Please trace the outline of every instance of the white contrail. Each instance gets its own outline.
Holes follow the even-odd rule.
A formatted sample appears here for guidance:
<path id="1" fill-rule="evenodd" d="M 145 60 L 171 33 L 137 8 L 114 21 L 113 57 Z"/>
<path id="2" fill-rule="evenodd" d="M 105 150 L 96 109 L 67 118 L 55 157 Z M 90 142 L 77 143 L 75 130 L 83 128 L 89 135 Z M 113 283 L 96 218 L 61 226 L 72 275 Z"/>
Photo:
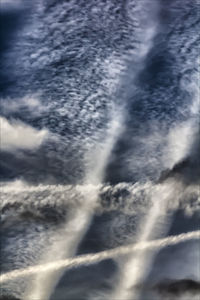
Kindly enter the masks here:
<path id="1" fill-rule="evenodd" d="M 70 221 L 65 223 L 65 228 L 57 231 L 56 234 L 55 240 L 48 250 L 46 254 L 44 254 L 41 260 L 44 264 L 45 261 L 47 263 L 55 259 L 60 260 L 75 255 L 77 248 L 89 225 L 91 221 L 92 217 L 92 201 L 94 201 L 97 196 L 97 191 L 96 193 L 92 193 L 88 194 L 87 205 L 86 203 L 75 210 L 71 217 Z M 48 273 L 44 274 L 38 274 L 33 282 L 29 284 L 28 290 L 25 293 L 25 298 L 28 300 L 36 299 L 39 300 L 45 300 L 50 298 L 52 292 L 57 284 L 63 273 L 61 269 L 54 272 L 49 271 Z"/>
<path id="2" fill-rule="evenodd" d="M 38 265 L 5 273 L 0 276 L 0 283 L 12 280 L 20 277 L 29 276 L 35 274 L 39 272 L 44 273 L 57 270 L 64 269 L 70 269 L 78 267 L 84 265 L 89 265 L 94 264 L 106 259 L 113 258 L 124 255 L 129 254 L 133 252 L 145 250 L 158 249 L 163 248 L 167 246 L 172 246 L 178 244 L 182 242 L 186 242 L 192 240 L 200 240 L 200 230 L 196 230 L 198 231 L 193 231 L 188 233 L 184 233 L 179 235 L 166 237 L 166 238 L 151 241 L 141 242 L 125 246 L 118 247 L 114 249 L 104 251 L 94 254 L 81 255 L 73 258 L 69 258 L 64 260 L 59 260 L 55 262 L 46 264 Z"/>
<path id="3" fill-rule="evenodd" d="M 105 167 L 107 164 L 112 149 L 117 137 L 121 131 L 122 124 L 121 119 L 121 114 L 113 115 L 113 117 L 107 133 L 107 137 L 102 144 L 103 147 L 98 151 L 98 154 L 95 160 L 95 167 L 89 169 L 89 171 L 85 180 L 85 191 L 83 187 L 83 202 L 71 214 L 70 221 L 66 221 L 64 228 L 57 232 L 56 235 L 55 241 L 48 250 L 41 258 L 41 262 L 46 263 L 55 259 L 61 260 L 75 255 L 78 246 L 85 234 L 92 220 L 96 202 L 97 204 L 100 185 L 103 179 Z M 63 269 L 54 269 L 54 273 L 50 270 L 45 274 L 42 273 L 37 275 L 29 285 L 27 290 L 24 297 L 28 300 L 36 299 L 39 300 L 48 300 L 59 280 L 63 274 Z"/>
<path id="4" fill-rule="evenodd" d="M 110 298 L 115 299 L 119 299 L 128 300 L 133 297 L 133 291 L 131 291 L 132 286 L 134 286 L 140 282 L 144 274 L 144 268 L 146 271 L 149 261 L 145 252 L 146 251 L 141 252 L 129 257 L 126 262 L 120 262 L 120 270 L 118 276 L 118 280 L 116 286 L 111 293 Z M 164 226 L 162 226 L 162 229 L 155 226 L 157 222 L 164 223 L 166 222 L 166 202 L 166 196 L 168 198 L 168 186 L 155 185 L 155 195 L 153 195 L 152 208 L 147 213 L 146 217 L 142 221 L 139 230 L 136 235 L 137 235 L 138 242 L 146 242 L 150 240 L 154 239 L 158 237 L 158 230 L 164 230 Z M 155 1 L 153 10 L 147 9 L 146 13 L 151 13 L 153 18 L 151 19 L 150 23 L 145 26 L 143 32 L 143 42 L 140 48 L 140 55 L 141 65 L 144 66 L 144 61 L 153 45 L 153 40 L 156 34 L 157 22 L 157 4 Z M 142 1 L 140 9 L 148 7 L 150 1 Z M 134 294 L 134 299 L 138 299 L 138 295 Z M 170 187 L 170 195 L 171 193 L 171 185 Z M 161 203 L 159 201 L 162 196 Z M 172 193 L 175 191 L 172 189 Z M 166 225 L 165 228 L 166 231 Z"/>
<path id="5" fill-rule="evenodd" d="M 139 243 L 146 242 L 153 239 L 157 238 L 162 234 L 166 233 L 168 226 L 168 220 L 167 207 L 168 203 L 172 198 L 176 200 L 181 193 L 182 186 L 179 182 L 179 184 L 174 181 L 170 181 L 162 184 L 163 185 L 158 184 L 153 191 L 152 200 L 152 206 L 140 225 L 140 228 L 137 234 Z M 137 289 L 134 290 L 131 288 L 141 283 L 141 282 L 148 269 L 148 267 L 156 253 L 155 251 L 153 252 L 140 251 L 140 252 L 130 255 L 127 261 L 122 263 L 119 274 L 119 281 L 114 290 L 111 297 L 113 299 L 119 299 L 128 300 L 134 298 L 134 300 L 138 299 L 139 295 Z"/>

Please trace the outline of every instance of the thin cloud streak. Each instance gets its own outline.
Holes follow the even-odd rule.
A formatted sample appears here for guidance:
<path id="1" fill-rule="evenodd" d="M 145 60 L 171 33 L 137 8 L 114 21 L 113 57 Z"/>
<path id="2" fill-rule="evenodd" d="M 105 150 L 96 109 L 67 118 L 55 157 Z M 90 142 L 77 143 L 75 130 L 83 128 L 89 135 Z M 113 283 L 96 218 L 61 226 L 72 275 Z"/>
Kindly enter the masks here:
<path id="1" fill-rule="evenodd" d="M 81 255 L 74 258 L 70 258 L 63 260 L 61 260 L 51 263 L 29 267 L 25 269 L 16 270 L 0 275 L 0 283 L 2 283 L 13 279 L 30 275 L 35 274 L 39 272 L 46 272 L 58 270 L 63 268 L 70 269 L 78 267 L 84 265 L 89 265 L 94 264 L 106 259 L 113 258 L 131 253 L 135 251 L 149 250 L 154 249 L 159 249 L 163 248 L 167 246 L 172 246 L 178 244 L 182 242 L 186 242 L 192 240 L 200 240 L 200 230 L 194 231 L 174 236 L 170 236 L 166 238 L 150 241 L 141 242 L 133 245 L 123 246 L 110 250 L 103 251 L 99 253 L 93 254 Z"/>

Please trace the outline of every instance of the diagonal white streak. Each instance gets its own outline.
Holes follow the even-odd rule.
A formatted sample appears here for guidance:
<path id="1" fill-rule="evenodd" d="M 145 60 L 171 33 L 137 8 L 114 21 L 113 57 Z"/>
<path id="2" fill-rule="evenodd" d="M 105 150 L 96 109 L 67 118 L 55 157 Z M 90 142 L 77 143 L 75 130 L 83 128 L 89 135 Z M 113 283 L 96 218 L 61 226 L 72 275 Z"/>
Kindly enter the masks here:
<path id="1" fill-rule="evenodd" d="M 50 271 L 54 271 L 62 269 L 67 270 L 81 266 L 94 264 L 106 259 L 112 258 L 116 258 L 120 256 L 125 255 L 143 250 L 148 250 L 159 249 L 163 248 L 167 246 L 171 246 L 176 245 L 180 243 L 185 242 L 192 240 L 200 240 L 200 230 L 194 231 L 174 236 L 170 236 L 165 238 L 151 241 L 141 242 L 134 244 L 119 247 L 114 249 L 103 251 L 99 253 L 93 254 L 81 255 L 73 258 L 69 258 L 64 260 L 60 260 L 46 264 L 38 265 L 30 267 L 23 269 L 15 270 L 7 273 L 1 274 L 0 279 L 0 283 L 16 279 L 21 277 L 28 276 L 39 273 L 45 273 Z"/>
<path id="2" fill-rule="evenodd" d="M 167 212 L 167 207 L 168 203 L 172 198 L 177 199 L 182 193 L 182 186 L 179 182 L 179 184 L 172 180 L 173 181 L 166 182 L 162 184 L 157 185 L 155 190 L 152 196 L 153 204 L 146 217 L 142 220 L 141 227 L 137 234 L 138 236 L 138 241 L 142 243 L 159 237 L 159 236 L 167 231 L 169 222 Z M 143 279 L 149 266 L 152 261 L 154 256 L 156 255 L 156 251 L 153 252 L 142 251 L 132 254 L 125 263 L 122 264 L 119 276 L 119 282 L 118 284 L 112 293 L 112 299 L 119 299 L 128 300 L 133 298 L 133 296 L 135 300 L 139 298 L 138 289 L 133 290 L 132 288 L 138 284 L 140 284 Z"/>
<path id="3" fill-rule="evenodd" d="M 107 133 L 107 138 L 106 138 L 102 148 L 98 151 L 98 155 L 95 161 L 95 167 L 90 169 L 85 180 L 87 184 L 84 195 L 83 194 L 84 199 L 83 203 L 71 213 L 70 221 L 67 220 L 63 228 L 56 233 L 55 241 L 48 250 L 41 258 L 41 262 L 46 263 L 55 259 L 61 260 L 75 255 L 77 248 L 85 234 L 92 220 L 95 206 L 98 200 L 99 188 L 103 179 L 105 167 L 106 166 L 115 141 L 121 131 L 121 115 L 119 114 L 113 116 L 110 126 Z M 41 300 L 48 300 L 57 284 L 63 274 L 63 269 L 54 269 L 54 273 L 50 270 L 44 274 L 38 274 L 30 284 L 25 294 L 25 299 L 30 300 L 34 299 Z M 91 183 L 95 183 L 97 185 L 92 185 Z"/>

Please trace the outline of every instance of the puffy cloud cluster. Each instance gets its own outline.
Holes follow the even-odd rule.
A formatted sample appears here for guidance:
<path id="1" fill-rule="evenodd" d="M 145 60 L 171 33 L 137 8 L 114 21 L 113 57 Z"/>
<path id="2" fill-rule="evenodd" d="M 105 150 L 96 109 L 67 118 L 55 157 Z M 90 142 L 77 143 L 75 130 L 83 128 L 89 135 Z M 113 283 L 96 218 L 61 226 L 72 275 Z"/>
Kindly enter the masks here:
<path id="1" fill-rule="evenodd" d="M 39 147 L 47 137 L 49 132 L 45 129 L 41 130 L 38 130 L 20 121 L 16 120 L 9 121 L 6 119 L 2 117 L 0 117 L 1 135 L 1 150 L 4 151 L 14 151 L 18 149 L 34 149 Z"/>

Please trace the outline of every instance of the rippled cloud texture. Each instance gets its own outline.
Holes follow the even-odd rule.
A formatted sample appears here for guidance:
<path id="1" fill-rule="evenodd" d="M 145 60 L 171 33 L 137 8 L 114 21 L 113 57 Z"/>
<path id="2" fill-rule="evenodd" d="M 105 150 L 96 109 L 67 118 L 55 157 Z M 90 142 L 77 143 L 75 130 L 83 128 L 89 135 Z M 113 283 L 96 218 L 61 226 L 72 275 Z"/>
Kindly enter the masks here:
<path id="1" fill-rule="evenodd" d="M 104 1 L 52 0 L 1 0 L 1 20 L 4 30 L 0 30 L 0 108 L 1 142 L 0 163 L 1 205 L 1 252 L 0 263 L 4 278 L 10 274 L 19 274 L 9 280 L 2 280 L 1 297 L 11 296 L 23 300 L 79 300 L 121 300 L 180 299 L 198 298 L 200 277 L 199 235 L 200 207 L 199 185 L 200 181 L 199 98 L 199 18 L 200 5 L 197 0 L 129 0 L 125 1 L 109 0 Z M 21 272 L 28 272 L 29 268 L 34 271 L 27 276 L 20 276 Z M 136 252 L 132 251 L 138 245 L 148 245 Z M 172 240 L 177 242 L 170 244 L 164 243 L 160 248 L 159 243 Z M 196 238 L 178 239 L 192 235 Z M 148 248 L 154 242 L 158 247 Z M 72 263 L 75 268 L 66 268 Z M 52 264 L 53 268 L 45 270 Z"/>

